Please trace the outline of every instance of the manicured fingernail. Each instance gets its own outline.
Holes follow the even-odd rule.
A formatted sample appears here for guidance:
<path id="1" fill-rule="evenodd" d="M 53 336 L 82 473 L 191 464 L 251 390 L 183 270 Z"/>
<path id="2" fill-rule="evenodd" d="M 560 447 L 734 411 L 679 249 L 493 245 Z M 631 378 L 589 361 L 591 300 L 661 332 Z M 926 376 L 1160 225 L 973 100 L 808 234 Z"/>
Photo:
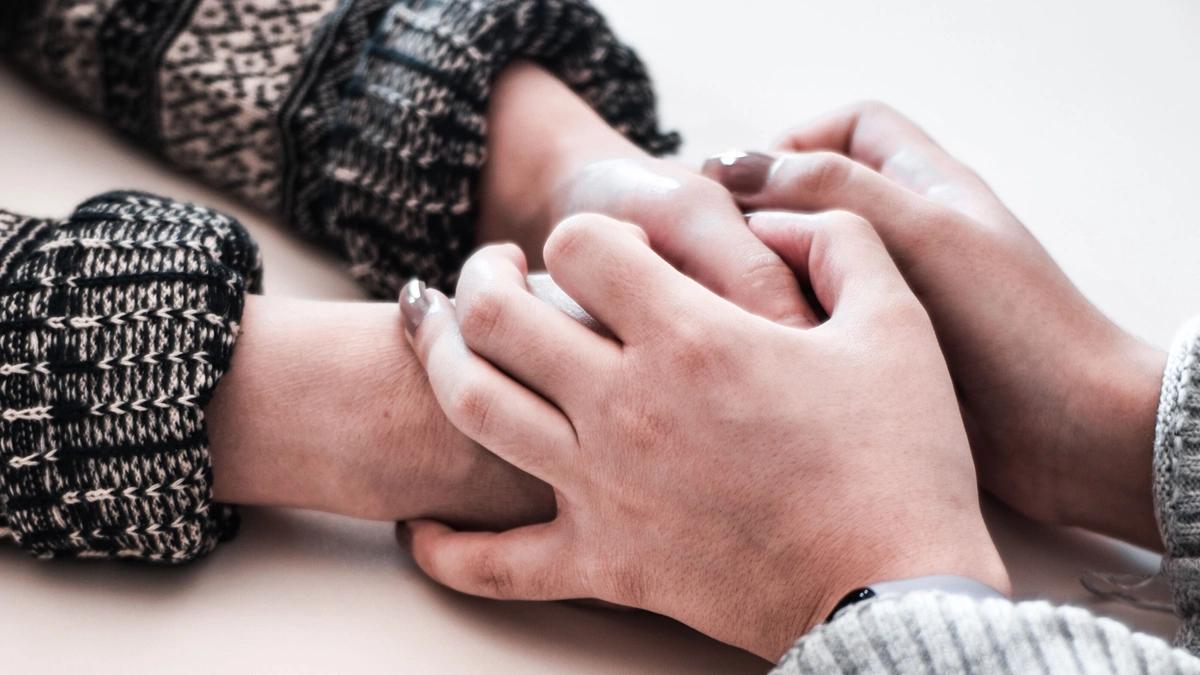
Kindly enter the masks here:
<path id="1" fill-rule="evenodd" d="M 431 303 L 425 283 L 418 279 L 412 279 L 402 289 L 400 299 L 400 305 L 407 335 L 411 340 L 429 310 Z"/>
<path id="2" fill-rule="evenodd" d="M 775 160 L 771 155 L 755 152 L 730 151 L 710 158 L 702 166 L 702 174 L 721 183 L 732 193 L 747 196 L 756 194 L 762 190 L 766 183 Z"/>
<path id="3" fill-rule="evenodd" d="M 411 530 L 406 522 L 398 522 L 396 526 L 396 538 L 401 547 L 408 551 L 411 551 L 412 537 Z"/>

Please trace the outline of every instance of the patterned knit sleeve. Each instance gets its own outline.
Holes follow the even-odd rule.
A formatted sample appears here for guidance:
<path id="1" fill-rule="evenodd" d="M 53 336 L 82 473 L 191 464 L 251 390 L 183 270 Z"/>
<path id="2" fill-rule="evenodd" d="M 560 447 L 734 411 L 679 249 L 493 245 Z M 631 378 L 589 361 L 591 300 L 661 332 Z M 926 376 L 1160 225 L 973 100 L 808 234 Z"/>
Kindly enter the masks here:
<path id="1" fill-rule="evenodd" d="M 1200 660 L 1184 650 L 1171 647 L 1161 639 L 1138 633 L 1111 619 L 1097 617 L 1083 609 L 1037 601 L 1015 603 L 1000 599 L 982 600 L 936 592 L 916 592 L 901 596 L 863 602 L 845 609 L 834 621 L 818 627 L 802 638 L 784 657 L 771 675 L 842 673 L 924 675 L 955 674 L 1062 675 L 1097 673 L 1200 674 Z"/>
<path id="2" fill-rule="evenodd" d="M 1165 547 L 1163 569 L 1172 588 L 1177 613 L 1183 621 L 1175 642 L 1196 653 L 1200 653 L 1200 318 L 1196 318 L 1180 330 L 1171 349 L 1164 375 L 1157 419 L 1153 466 L 1154 472 L 1154 491 L 1159 528 Z"/>
<path id="3" fill-rule="evenodd" d="M 0 212 L 0 533 L 39 557 L 121 557 L 176 564 L 200 556 L 234 533 L 237 518 L 231 507 L 212 503 L 212 475 L 203 410 L 231 359 L 246 291 L 255 289 L 260 279 L 258 251 L 239 223 L 207 209 L 134 193 L 110 193 L 85 202 L 66 220 L 36 219 Z"/>
<path id="4" fill-rule="evenodd" d="M 477 182 L 486 159 L 487 105 L 493 81 L 505 65 L 518 58 L 532 59 L 556 74 L 615 128 L 652 154 L 674 151 L 679 137 L 659 131 L 654 93 L 643 65 L 633 51 L 618 41 L 600 14 L 584 0 L 7 0 L 15 39 L 6 51 L 35 79 L 107 119 L 111 125 L 161 157 L 271 213 L 347 258 L 352 272 L 370 292 L 391 297 L 411 275 L 449 288 L 473 242 Z"/>

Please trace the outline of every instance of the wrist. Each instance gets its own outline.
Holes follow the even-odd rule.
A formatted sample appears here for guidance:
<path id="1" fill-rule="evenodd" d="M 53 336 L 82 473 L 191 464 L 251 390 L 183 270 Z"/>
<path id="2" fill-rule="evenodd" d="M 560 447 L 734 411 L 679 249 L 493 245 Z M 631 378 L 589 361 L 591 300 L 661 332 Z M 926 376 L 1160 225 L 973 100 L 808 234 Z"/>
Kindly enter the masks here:
<path id="1" fill-rule="evenodd" d="M 331 303 L 251 296 L 247 301 L 240 337 L 230 369 L 207 407 L 216 499 L 227 503 L 312 509 L 374 520 L 437 518 L 456 525 L 496 527 L 513 526 L 553 517 L 555 500 L 548 487 L 471 443 L 450 425 L 433 397 L 424 373 L 403 334 L 396 306 L 385 303 Z"/>
<path id="2" fill-rule="evenodd" d="M 803 567 L 808 571 L 800 584 L 795 576 L 787 579 L 788 588 L 774 590 L 776 603 L 763 603 L 764 612 L 758 621 L 745 622 L 762 630 L 755 630 L 747 649 L 769 660 L 777 661 L 800 637 L 827 620 L 841 601 L 853 590 L 875 584 L 942 576 L 971 580 L 994 591 L 1001 597 L 1011 597 L 1011 584 L 1007 571 L 979 515 L 969 521 L 956 519 L 915 531 L 910 531 L 900 540 L 894 535 L 885 540 L 870 537 L 868 528 L 858 528 L 863 537 L 854 543 L 832 547 L 842 551 L 820 562 L 811 561 Z"/>
<path id="3" fill-rule="evenodd" d="M 385 423 L 392 413 L 379 407 L 375 401 L 406 400 L 402 376 L 405 356 L 395 346 L 405 344 L 378 305 L 366 303 L 330 303 L 252 296 L 248 298 L 241 333 L 231 366 L 207 409 L 213 457 L 214 489 L 218 499 L 239 504 L 304 508 L 357 515 L 371 508 L 350 499 L 349 492 L 361 488 L 359 477 L 363 464 L 389 440 Z"/>
<path id="4" fill-rule="evenodd" d="M 548 233 L 563 215 L 564 186 L 587 164 L 603 159 L 644 157 L 645 153 L 606 123 L 596 112 L 551 73 L 530 62 L 517 61 L 500 74 L 493 88 L 488 110 L 488 158 L 480 183 L 480 213 L 476 243 L 512 241 L 521 246 L 534 267 L 540 266 L 543 244 Z"/>
<path id="5" fill-rule="evenodd" d="M 1093 442 L 1076 445 L 1073 453 L 1064 453 L 1058 484 L 1063 486 L 1059 508 L 1062 524 L 1086 528 L 1156 550 L 1163 548 L 1155 516 L 1152 466 L 1156 419 L 1166 354 L 1124 333 L 1119 333 L 1111 342 L 1113 346 L 1100 351 L 1084 375 L 1084 385 L 1075 389 L 1081 398 L 1075 405 L 1081 412 L 1076 426 L 1088 430 Z"/>

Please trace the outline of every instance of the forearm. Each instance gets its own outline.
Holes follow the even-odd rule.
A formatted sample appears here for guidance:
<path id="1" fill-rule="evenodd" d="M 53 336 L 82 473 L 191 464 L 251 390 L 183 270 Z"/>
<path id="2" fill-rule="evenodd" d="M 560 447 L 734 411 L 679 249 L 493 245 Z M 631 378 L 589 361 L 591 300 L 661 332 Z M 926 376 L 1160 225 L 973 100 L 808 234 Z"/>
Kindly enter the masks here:
<path id="1" fill-rule="evenodd" d="M 531 522 L 553 513 L 553 499 L 541 482 L 519 473 L 459 435 L 440 412 L 404 335 L 395 304 L 388 303 L 333 303 L 249 296 L 238 351 L 208 410 L 216 499 L 229 503 L 307 508 L 378 520 L 438 517 L 466 525 L 495 525 Z"/>

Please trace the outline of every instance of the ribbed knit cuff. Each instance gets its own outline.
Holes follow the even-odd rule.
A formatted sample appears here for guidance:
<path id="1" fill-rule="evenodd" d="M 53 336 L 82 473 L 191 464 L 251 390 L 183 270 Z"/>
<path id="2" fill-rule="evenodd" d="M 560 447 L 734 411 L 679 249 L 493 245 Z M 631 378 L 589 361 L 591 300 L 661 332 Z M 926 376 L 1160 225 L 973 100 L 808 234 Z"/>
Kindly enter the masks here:
<path id="1" fill-rule="evenodd" d="M 816 627 L 785 655 L 772 675 L 844 673 L 932 674 L 995 673 L 1015 674 L 1040 673 L 1200 673 L 1200 662 L 1182 650 L 1172 649 L 1160 639 L 1135 633 L 1116 621 L 1097 617 L 1080 608 L 1054 605 L 1040 601 L 1012 602 L 1002 599 L 978 600 L 964 596 L 935 592 L 917 592 L 898 597 L 861 603 L 848 608 L 833 621 Z"/>
<path id="2" fill-rule="evenodd" d="M 487 107 L 494 79 L 506 65 L 519 58 L 533 59 L 557 75 L 616 129 L 653 154 L 667 153 L 678 147 L 678 136 L 659 131 L 654 93 L 645 69 L 633 51 L 618 41 L 602 17 L 586 0 L 446 0 L 428 3 L 344 3 L 313 41 L 309 81 L 298 84 L 293 94 L 296 99 L 284 113 L 284 144 L 297 158 L 324 149 L 326 162 L 316 167 L 299 164 L 284 178 L 285 214 L 303 229 L 335 242 L 351 257 L 352 271 L 371 292 L 392 297 L 409 277 L 417 276 L 444 288 L 451 286 L 473 241 L 477 183 L 486 158 Z M 374 27 L 357 52 L 346 48 L 367 26 Z"/>
<path id="3" fill-rule="evenodd" d="M 1157 419 L 1153 466 L 1156 510 L 1160 531 L 1166 550 L 1162 566 L 1172 587 L 1178 614 L 1185 620 L 1176 639 L 1178 644 L 1194 651 L 1200 649 L 1200 550 L 1200 318 L 1192 320 L 1179 331 L 1171 349 L 1164 375 Z"/>
<path id="4" fill-rule="evenodd" d="M 257 249 L 239 223 L 211 210 L 136 193 L 110 193 L 85 202 L 67 220 L 51 221 L 0 214 L 0 510 L 13 539 L 36 556 L 125 557 L 168 563 L 187 561 L 207 552 L 234 533 L 237 520 L 232 508 L 212 503 L 212 475 L 203 410 L 230 361 L 247 290 L 255 290 L 261 277 Z"/>

